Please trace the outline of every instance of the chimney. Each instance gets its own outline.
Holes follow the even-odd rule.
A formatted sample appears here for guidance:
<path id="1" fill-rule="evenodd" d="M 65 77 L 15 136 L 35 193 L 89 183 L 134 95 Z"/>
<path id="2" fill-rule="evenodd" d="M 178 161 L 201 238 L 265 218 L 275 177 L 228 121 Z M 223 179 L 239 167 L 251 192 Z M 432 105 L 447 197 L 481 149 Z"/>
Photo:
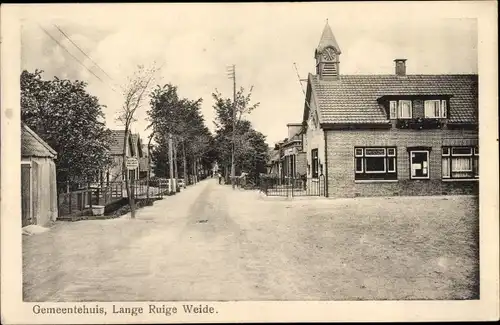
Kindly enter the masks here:
<path id="1" fill-rule="evenodd" d="M 289 123 L 288 125 L 287 123 L 288 133 L 288 139 L 290 139 L 298 133 L 302 128 L 302 124 L 300 123 Z"/>
<path id="2" fill-rule="evenodd" d="M 395 71 L 396 75 L 401 76 L 405 76 L 406 74 L 406 63 L 405 65 L 406 59 L 396 59 L 394 60 L 395 64 Z"/>

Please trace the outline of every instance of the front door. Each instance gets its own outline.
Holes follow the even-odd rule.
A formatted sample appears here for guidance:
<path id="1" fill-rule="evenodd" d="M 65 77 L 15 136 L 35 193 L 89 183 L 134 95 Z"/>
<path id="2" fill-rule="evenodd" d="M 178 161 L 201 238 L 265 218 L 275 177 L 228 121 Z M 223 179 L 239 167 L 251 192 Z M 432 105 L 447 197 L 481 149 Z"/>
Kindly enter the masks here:
<path id="1" fill-rule="evenodd" d="M 22 163 L 21 166 L 21 197 L 22 227 L 28 226 L 28 225 L 32 224 L 32 212 L 31 181 L 31 168 L 30 164 L 26 164 Z"/>
<path id="2" fill-rule="evenodd" d="M 429 179 L 429 151 L 411 151 L 410 154 L 411 179 Z"/>

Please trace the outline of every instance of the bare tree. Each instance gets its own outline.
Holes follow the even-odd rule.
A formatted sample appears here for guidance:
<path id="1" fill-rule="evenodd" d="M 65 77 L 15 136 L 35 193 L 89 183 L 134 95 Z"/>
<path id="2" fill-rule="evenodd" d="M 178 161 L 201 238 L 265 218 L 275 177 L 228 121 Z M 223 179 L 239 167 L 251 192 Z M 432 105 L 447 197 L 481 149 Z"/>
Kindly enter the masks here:
<path id="1" fill-rule="evenodd" d="M 131 211 L 131 218 L 135 219 L 135 204 L 133 194 L 133 190 L 129 185 L 128 172 L 126 167 L 127 151 L 127 145 L 129 141 L 129 135 L 132 122 L 136 121 L 135 116 L 136 111 L 144 104 L 144 100 L 147 99 L 147 92 L 149 92 L 156 72 L 162 67 L 156 69 L 156 64 L 154 63 L 150 68 L 146 68 L 142 65 L 138 66 L 134 74 L 128 78 L 128 82 L 123 89 L 123 93 L 125 100 L 123 105 L 119 113 L 117 120 L 123 124 L 125 129 L 123 147 L 122 172 L 125 173 L 125 185 Z"/>

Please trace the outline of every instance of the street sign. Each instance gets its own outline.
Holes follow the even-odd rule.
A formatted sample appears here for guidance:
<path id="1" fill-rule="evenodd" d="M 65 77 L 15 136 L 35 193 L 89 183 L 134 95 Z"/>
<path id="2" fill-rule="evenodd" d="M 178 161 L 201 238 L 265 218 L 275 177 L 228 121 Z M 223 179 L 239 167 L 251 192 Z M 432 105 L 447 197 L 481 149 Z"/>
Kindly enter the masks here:
<path id="1" fill-rule="evenodd" d="M 132 157 L 128 157 L 126 161 L 126 168 L 129 170 L 133 170 L 138 168 L 139 167 L 139 163 L 137 158 Z"/>

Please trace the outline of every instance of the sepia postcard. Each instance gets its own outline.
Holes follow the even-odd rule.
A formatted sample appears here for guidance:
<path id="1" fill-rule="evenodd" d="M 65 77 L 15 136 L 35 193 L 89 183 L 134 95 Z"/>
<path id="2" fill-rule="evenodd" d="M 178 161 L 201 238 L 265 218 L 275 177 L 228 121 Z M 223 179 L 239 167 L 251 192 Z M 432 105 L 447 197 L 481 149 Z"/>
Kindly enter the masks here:
<path id="1" fill-rule="evenodd" d="M 4 4 L 1 12 L 1 324 L 99 324 L 152 323 L 454 321 L 499 320 L 498 58 L 496 1 L 359 2 L 304 3 Z"/>

